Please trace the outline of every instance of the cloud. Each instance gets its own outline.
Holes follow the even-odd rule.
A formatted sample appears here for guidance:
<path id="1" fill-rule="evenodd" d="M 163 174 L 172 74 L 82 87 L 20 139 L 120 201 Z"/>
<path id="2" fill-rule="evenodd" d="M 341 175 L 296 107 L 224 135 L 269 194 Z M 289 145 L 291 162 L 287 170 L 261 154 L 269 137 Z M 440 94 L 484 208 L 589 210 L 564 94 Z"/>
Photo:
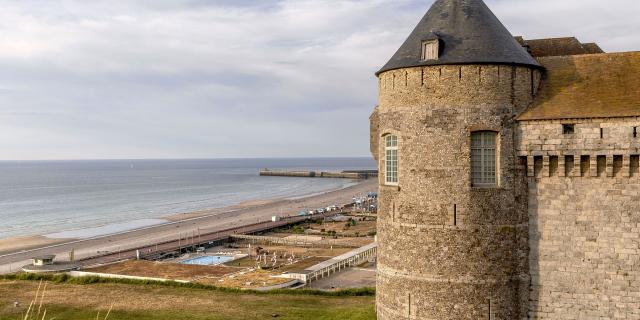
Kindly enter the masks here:
<path id="1" fill-rule="evenodd" d="M 256 156 L 359 156 L 368 154 L 368 115 L 377 100 L 377 83 L 373 73 L 389 59 L 430 5 L 431 1 L 403 0 L 259 0 L 142 0 L 136 1 L 17 0 L 4 2 L 0 17 L 0 130 L 0 159 L 251 157 Z M 596 41 L 609 52 L 640 49 L 640 40 L 632 36 L 639 25 L 640 8 L 635 0 L 609 0 L 605 7 L 600 1 L 496 0 L 486 2 L 513 33 L 530 38 L 575 35 L 585 42 Z"/>

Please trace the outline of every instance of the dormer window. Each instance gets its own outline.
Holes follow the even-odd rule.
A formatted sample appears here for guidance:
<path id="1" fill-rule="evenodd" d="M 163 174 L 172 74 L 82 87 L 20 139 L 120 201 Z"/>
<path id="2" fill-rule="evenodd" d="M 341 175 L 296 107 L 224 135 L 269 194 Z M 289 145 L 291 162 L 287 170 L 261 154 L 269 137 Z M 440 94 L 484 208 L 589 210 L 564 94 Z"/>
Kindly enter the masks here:
<path id="1" fill-rule="evenodd" d="M 422 41 L 422 60 L 425 61 L 437 60 L 439 56 L 439 41 L 436 39 L 432 40 Z"/>

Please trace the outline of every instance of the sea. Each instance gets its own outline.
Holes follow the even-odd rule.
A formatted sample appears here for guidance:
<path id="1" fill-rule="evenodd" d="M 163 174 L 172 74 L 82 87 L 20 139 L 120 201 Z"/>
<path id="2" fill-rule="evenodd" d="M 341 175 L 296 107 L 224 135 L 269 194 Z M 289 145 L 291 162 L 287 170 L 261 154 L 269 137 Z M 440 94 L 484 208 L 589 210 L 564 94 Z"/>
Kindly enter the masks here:
<path id="1" fill-rule="evenodd" d="M 351 169 L 375 169 L 376 163 L 372 158 L 292 158 L 288 159 L 220 159 L 198 160 L 103 160 L 81 161 L 0 161 L 0 239 L 20 236 L 45 235 L 51 238 L 61 238 L 97 236 L 164 223 L 163 216 L 229 206 L 248 201 L 272 199 L 290 199 L 344 188 L 354 184 L 354 180 L 344 179 L 270 177 L 259 177 L 259 169 L 310 170 L 339 171 Z"/>

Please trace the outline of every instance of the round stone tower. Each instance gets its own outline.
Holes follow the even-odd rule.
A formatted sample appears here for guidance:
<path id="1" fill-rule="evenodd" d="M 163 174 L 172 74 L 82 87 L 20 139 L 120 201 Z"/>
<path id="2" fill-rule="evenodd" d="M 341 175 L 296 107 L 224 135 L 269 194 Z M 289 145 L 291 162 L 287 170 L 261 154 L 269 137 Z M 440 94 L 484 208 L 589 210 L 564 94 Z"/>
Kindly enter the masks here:
<path id="1" fill-rule="evenodd" d="M 379 105 L 372 116 L 372 151 L 379 162 L 380 182 L 378 241 L 377 315 L 380 320 L 417 319 L 525 319 L 529 290 L 528 261 L 528 230 L 526 173 L 514 148 L 514 137 L 517 133 L 516 116 L 530 104 L 537 90 L 541 74 L 541 66 L 515 39 L 481 0 L 437 0 L 393 58 L 379 71 Z"/>

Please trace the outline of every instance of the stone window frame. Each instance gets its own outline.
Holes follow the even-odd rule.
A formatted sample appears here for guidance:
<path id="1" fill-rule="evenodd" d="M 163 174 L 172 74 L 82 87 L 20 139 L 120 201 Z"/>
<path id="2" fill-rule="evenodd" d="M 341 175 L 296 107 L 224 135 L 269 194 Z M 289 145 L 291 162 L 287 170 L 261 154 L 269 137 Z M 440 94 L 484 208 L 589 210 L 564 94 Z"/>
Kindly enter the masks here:
<path id="1" fill-rule="evenodd" d="M 400 176 L 400 150 L 401 140 L 399 134 L 392 132 L 385 132 L 381 137 L 381 142 L 383 164 L 382 167 L 384 170 L 384 174 L 382 177 L 383 185 L 392 186 L 399 186 Z M 388 163 L 389 150 L 392 154 L 395 150 L 395 181 L 389 181 L 388 170 L 387 171 Z M 388 146 L 387 138 L 395 136 L 395 145 Z"/>
<path id="2" fill-rule="evenodd" d="M 501 180 L 500 170 L 501 166 L 500 164 L 501 160 L 501 135 L 500 131 L 492 128 L 477 128 L 469 131 L 469 174 L 470 172 L 469 179 L 472 188 L 483 189 L 493 189 L 500 188 Z M 494 182 L 490 183 L 477 183 L 474 181 L 473 156 L 474 153 L 473 138 L 475 134 L 480 134 L 482 133 L 491 133 L 495 134 L 495 140 L 493 148 L 494 154 L 495 176 Z M 481 150 L 488 150 L 491 148 L 477 148 Z"/>

